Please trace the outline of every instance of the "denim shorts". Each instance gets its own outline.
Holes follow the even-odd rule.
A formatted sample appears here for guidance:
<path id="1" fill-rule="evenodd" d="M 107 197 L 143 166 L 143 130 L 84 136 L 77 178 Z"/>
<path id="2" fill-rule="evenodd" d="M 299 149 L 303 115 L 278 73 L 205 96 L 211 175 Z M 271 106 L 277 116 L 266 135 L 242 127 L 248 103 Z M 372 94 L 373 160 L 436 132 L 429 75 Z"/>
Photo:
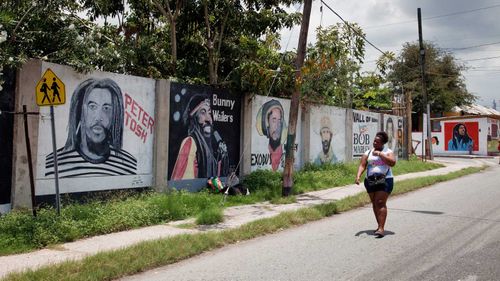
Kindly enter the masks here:
<path id="1" fill-rule="evenodd" d="M 364 185 L 368 193 L 370 193 L 378 191 L 384 191 L 388 193 L 389 195 L 392 192 L 394 184 L 394 179 L 392 178 L 386 178 L 386 182 L 385 186 L 382 186 L 368 187 L 367 183 L 367 179 L 365 177 L 364 184 Z"/>

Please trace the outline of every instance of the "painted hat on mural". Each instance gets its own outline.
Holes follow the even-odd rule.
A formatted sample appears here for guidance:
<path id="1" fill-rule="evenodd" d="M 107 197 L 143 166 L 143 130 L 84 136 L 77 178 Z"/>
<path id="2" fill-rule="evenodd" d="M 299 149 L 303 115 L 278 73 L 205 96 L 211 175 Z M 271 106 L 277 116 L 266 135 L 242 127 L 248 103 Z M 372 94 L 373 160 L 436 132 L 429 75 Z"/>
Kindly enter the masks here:
<path id="1" fill-rule="evenodd" d="M 319 123 L 320 126 L 318 127 L 316 126 L 317 122 L 312 121 L 312 123 L 315 123 L 313 129 L 311 130 L 315 133 L 314 134 L 320 135 L 323 128 L 327 128 L 332 134 L 333 136 L 334 131 L 332 125 L 333 127 L 333 124 L 329 116 L 322 116 Z"/>
<path id="2" fill-rule="evenodd" d="M 189 124 L 189 120 L 203 105 L 210 107 L 210 98 L 208 95 L 204 94 L 196 94 L 192 96 L 191 96 L 183 113 L 183 119 L 184 125 L 188 125 Z"/>
<path id="3" fill-rule="evenodd" d="M 327 116 L 323 116 L 321 119 L 320 123 L 321 125 L 321 129 L 326 128 L 328 128 L 331 132 L 332 130 L 332 123 L 329 117 Z"/>
<path id="4" fill-rule="evenodd" d="M 281 104 L 278 100 L 272 99 L 262 105 L 258 112 L 256 119 L 256 128 L 259 135 L 264 136 L 268 136 L 269 121 L 267 117 L 271 110 L 275 109 L 279 109 L 281 113 L 282 127 L 281 136 L 281 140 L 283 144 L 286 139 L 287 133 L 287 128 L 286 124 L 284 120 L 284 112 L 283 108 Z"/>

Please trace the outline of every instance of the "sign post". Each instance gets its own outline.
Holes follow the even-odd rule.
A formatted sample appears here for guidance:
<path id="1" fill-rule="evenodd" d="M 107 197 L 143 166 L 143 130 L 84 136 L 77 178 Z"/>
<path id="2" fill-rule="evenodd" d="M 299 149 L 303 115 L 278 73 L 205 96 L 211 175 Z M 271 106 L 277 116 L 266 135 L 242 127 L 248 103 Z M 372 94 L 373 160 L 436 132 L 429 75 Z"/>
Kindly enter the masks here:
<path id="1" fill-rule="evenodd" d="M 48 68 L 36 86 L 36 97 L 37 105 L 42 106 L 50 106 L 51 131 L 52 133 L 52 145 L 53 151 L 55 184 L 56 200 L 56 206 L 57 214 L 60 215 L 60 197 L 59 190 L 58 167 L 58 163 L 57 150 L 55 126 L 54 109 L 54 105 L 59 105 L 64 104 L 66 100 L 65 91 L 65 85 L 56 75 L 51 69 Z"/>

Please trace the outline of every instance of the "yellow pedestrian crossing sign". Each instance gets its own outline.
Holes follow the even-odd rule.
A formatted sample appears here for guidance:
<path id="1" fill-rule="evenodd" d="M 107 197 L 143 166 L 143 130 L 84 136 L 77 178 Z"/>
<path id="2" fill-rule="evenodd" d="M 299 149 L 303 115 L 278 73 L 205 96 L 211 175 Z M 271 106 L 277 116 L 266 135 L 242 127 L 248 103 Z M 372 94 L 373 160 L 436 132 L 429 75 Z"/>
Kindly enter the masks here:
<path id="1" fill-rule="evenodd" d="M 66 99 L 65 90 L 65 85 L 50 68 L 45 71 L 45 73 L 37 84 L 36 89 L 36 99 L 37 105 L 42 106 L 58 105 L 65 104 Z"/>

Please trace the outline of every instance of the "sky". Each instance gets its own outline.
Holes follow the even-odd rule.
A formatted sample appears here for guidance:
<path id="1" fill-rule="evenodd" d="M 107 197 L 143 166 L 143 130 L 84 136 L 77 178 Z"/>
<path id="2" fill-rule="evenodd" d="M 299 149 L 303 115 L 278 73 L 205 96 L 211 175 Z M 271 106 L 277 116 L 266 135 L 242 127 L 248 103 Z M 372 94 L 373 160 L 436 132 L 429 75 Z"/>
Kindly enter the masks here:
<path id="1" fill-rule="evenodd" d="M 499 110 L 500 103 L 500 1 L 484 0 L 367 0 L 359 1 L 345 0 L 323 0 L 326 4 L 348 22 L 354 22 L 361 26 L 368 40 L 383 51 L 392 51 L 398 56 L 405 42 L 418 42 L 418 32 L 417 9 L 421 7 L 423 40 L 432 42 L 440 48 L 452 53 L 458 62 L 465 64 L 469 68 L 463 74 L 467 89 L 478 97 L 476 103 L 484 106 L 491 107 L 495 99 Z M 342 21 L 324 5 L 320 13 L 321 0 L 313 0 L 313 4 L 309 29 L 308 42 L 313 44 L 315 40 L 315 29 L 321 25 L 325 27 Z M 281 45 L 283 50 L 293 50 L 297 48 L 300 26 L 282 31 Z M 381 53 L 366 42 L 366 48 L 364 70 L 375 70 L 375 62 Z M 291 9 L 302 12 L 302 7 L 296 6 Z"/>

